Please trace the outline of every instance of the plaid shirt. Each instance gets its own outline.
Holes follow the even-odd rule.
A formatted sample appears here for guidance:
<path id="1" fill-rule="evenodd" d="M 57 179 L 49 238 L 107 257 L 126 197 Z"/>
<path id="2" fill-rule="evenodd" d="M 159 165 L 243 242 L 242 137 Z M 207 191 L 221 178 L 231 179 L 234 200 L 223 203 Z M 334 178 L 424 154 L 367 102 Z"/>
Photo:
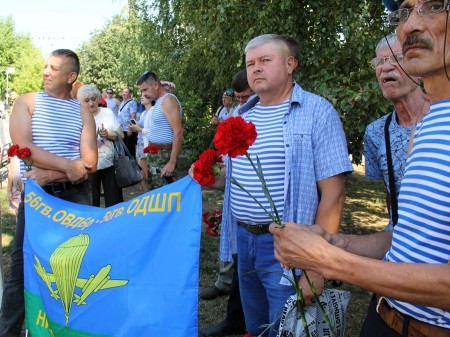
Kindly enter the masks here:
<path id="1" fill-rule="evenodd" d="M 338 114 L 331 104 L 323 98 L 303 90 L 298 84 L 294 82 L 294 87 L 290 101 L 289 110 L 283 117 L 283 133 L 286 165 L 285 169 L 284 186 L 285 204 L 283 216 L 283 221 L 291 221 L 304 224 L 314 224 L 319 201 L 317 182 L 342 173 L 354 171 L 350 160 L 344 131 Z M 237 252 L 236 234 L 237 224 L 231 213 L 230 196 L 231 179 L 227 179 L 225 188 L 220 248 L 220 258 L 224 261 L 232 261 L 231 255 Z M 255 106 L 259 99 L 256 95 L 240 108 L 239 114 L 243 115 Z M 227 159 L 227 176 L 231 176 L 231 161 Z"/>

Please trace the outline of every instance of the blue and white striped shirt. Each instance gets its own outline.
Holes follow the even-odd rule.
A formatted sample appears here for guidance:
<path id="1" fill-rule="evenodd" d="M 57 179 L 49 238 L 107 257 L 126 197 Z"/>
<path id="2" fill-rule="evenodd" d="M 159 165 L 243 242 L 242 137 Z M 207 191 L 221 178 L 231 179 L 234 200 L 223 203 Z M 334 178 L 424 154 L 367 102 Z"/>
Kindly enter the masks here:
<path id="1" fill-rule="evenodd" d="M 414 136 L 414 143 L 412 151 L 407 161 L 406 170 L 402 182 L 398 201 L 399 205 L 399 218 L 397 226 L 394 228 L 392 246 L 386 255 L 384 259 L 393 262 L 439 264 L 447 264 L 450 259 L 450 120 L 450 101 L 442 101 L 431 104 L 430 111 L 426 117 L 417 125 L 417 130 Z M 450 312 L 445 310 L 406 303 L 391 299 L 387 300 L 400 311 L 422 321 L 450 329 Z M 423 291 L 427 291 L 426 287 Z"/>
<path id="2" fill-rule="evenodd" d="M 353 170 L 349 157 L 344 131 L 338 114 L 331 104 L 323 98 L 303 90 L 296 82 L 288 105 L 288 109 L 282 118 L 283 149 L 285 157 L 283 180 L 278 181 L 283 188 L 283 213 L 282 220 L 305 224 L 314 224 L 319 201 L 319 193 L 317 187 L 317 182 L 336 175 Z M 231 212 L 230 198 L 231 184 L 228 178 L 225 184 L 222 224 L 220 246 L 220 258 L 225 261 L 231 261 L 231 255 L 236 253 L 236 237 L 237 223 Z M 239 110 L 239 115 L 248 117 L 260 99 L 255 95 L 243 106 Z M 227 165 L 227 176 L 234 172 L 234 166 L 229 159 Z"/>
<path id="3" fill-rule="evenodd" d="M 37 92 L 35 98 L 35 108 L 32 117 L 32 140 L 34 144 L 51 153 L 72 160 L 80 158 L 80 138 L 83 125 L 80 112 L 80 104 L 76 99 L 65 100 L 49 96 L 43 92 Z M 21 160 L 21 174 L 26 170 Z"/>
<path id="4" fill-rule="evenodd" d="M 247 116 L 246 120 L 254 123 L 258 135 L 254 144 L 247 150 L 255 166 L 257 165 L 256 155 L 259 158 L 266 184 L 279 215 L 282 217 L 284 205 L 284 186 L 285 158 L 284 146 L 282 128 L 282 118 L 288 111 L 289 105 L 289 101 L 272 106 L 261 106 L 259 101 Z M 249 195 L 237 186 L 233 184 L 231 186 L 231 205 L 233 214 L 238 220 L 249 223 L 269 223 L 273 221 L 264 211 Z M 262 185 L 251 164 L 246 156 L 238 156 L 232 159 L 233 170 L 232 175 L 250 194 L 258 200 L 265 209 L 272 214 L 270 204 L 262 189 Z"/>
<path id="5" fill-rule="evenodd" d="M 182 116 L 182 110 L 181 105 L 176 96 L 172 94 L 168 93 L 158 99 L 155 104 L 152 110 L 147 119 L 148 123 L 148 138 L 150 143 L 163 144 L 171 144 L 173 141 L 173 137 L 174 133 L 162 109 L 162 104 L 165 98 L 169 96 L 173 96 L 177 101 L 179 105 L 180 117 Z"/>

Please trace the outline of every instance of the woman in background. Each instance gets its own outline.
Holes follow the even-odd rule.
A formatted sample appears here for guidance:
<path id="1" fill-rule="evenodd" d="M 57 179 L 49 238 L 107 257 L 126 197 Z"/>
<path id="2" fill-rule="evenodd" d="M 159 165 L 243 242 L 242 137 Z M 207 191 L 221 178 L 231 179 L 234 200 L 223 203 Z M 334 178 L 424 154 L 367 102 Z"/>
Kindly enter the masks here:
<path id="1" fill-rule="evenodd" d="M 115 180 L 114 157 L 114 141 L 118 139 L 118 135 L 123 139 L 123 132 L 116 117 L 111 109 L 103 107 L 99 107 L 99 103 L 101 98 L 101 94 L 98 88 L 92 85 L 85 85 L 80 87 L 77 94 L 77 98 L 80 102 L 81 106 L 87 109 L 94 117 L 97 130 L 98 161 L 97 170 L 94 174 L 89 175 L 88 179 L 92 189 L 93 205 L 99 207 L 100 205 L 100 196 L 101 186 L 103 188 L 105 203 L 105 207 L 109 207 L 114 205 L 123 201 L 122 189 L 117 186 Z"/>
<path id="2" fill-rule="evenodd" d="M 148 139 L 147 135 L 143 133 L 144 127 L 144 122 L 146 118 L 151 112 L 153 106 L 155 102 L 148 99 L 141 95 L 141 102 L 145 109 L 140 115 L 137 124 L 130 124 L 131 131 L 138 133 L 137 140 L 137 150 L 136 155 L 138 163 L 142 170 L 144 179 L 142 180 L 141 185 L 144 193 L 149 191 L 148 179 L 148 175 L 147 154 L 143 152 L 144 147 L 148 146 Z"/>

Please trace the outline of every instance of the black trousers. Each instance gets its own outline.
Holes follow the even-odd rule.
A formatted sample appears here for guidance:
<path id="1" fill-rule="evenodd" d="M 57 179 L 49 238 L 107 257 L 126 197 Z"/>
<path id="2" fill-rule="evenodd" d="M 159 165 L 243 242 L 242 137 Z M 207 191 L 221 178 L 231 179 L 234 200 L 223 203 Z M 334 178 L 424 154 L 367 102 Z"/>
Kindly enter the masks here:
<path id="1" fill-rule="evenodd" d="M 240 325 L 245 326 L 245 320 L 240 295 L 238 274 L 237 255 L 233 255 L 233 273 L 231 285 L 230 289 L 230 293 L 227 305 L 227 311 L 225 320 L 230 324 L 234 326 L 238 326 Z"/>
<path id="2" fill-rule="evenodd" d="M 136 153 L 137 137 L 137 133 L 134 132 L 130 135 L 129 136 L 125 130 L 124 133 L 124 138 L 123 140 L 128 150 L 133 157 L 136 158 Z"/>
<path id="3" fill-rule="evenodd" d="M 368 311 L 359 337 L 403 337 L 388 326 L 383 320 L 376 310 L 376 306 L 377 304 L 375 294 L 370 301 Z"/>
<path id="4" fill-rule="evenodd" d="M 115 180 L 114 166 L 104 169 L 98 170 L 94 173 L 89 176 L 88 180 L 92 190 L 93 206 L 100 207 L 100 196 L 101 186 L 103 186 L 105 205 L 106 208 L 117 204 L 123 201 L 123 196 L 122 189 L 117 186 Z"/>

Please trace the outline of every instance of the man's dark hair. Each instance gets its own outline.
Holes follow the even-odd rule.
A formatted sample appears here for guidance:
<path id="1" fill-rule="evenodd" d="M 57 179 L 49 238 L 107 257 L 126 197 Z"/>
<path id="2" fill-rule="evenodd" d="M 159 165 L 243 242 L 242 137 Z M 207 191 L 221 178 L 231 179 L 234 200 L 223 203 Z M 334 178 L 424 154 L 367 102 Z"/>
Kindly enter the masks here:
<path id="1" fill-rule="evenodd" d="M 242 69 L 235 75 L 232 81 L 232 89 L 237 92 L 243 92 L 249 90 L 251 90 L 247 79 L 247 73 L 246 69 Z"/>
<path id="2" fill-rule="evenodd" d="M 137 83 L 137 85 L 141 85 L 144 82 L 153 83 L 151 82 L 156 82 L 161 85 L 161 83 L 158 77 L 155 73 L 148 70 L 147 70 L 143 72 L 143 74 L 138 78 Z"/>
<path id="3" fill-rule="evenodd" d="M 78 75 L 80 72 L 80 62 L 78 57 L 76 53 L 71 50 L 67 49 L 57 49 L 50 53 L 50 56 L 67 57 L 69 60 L 69 70 L 76 73 Z"/>

